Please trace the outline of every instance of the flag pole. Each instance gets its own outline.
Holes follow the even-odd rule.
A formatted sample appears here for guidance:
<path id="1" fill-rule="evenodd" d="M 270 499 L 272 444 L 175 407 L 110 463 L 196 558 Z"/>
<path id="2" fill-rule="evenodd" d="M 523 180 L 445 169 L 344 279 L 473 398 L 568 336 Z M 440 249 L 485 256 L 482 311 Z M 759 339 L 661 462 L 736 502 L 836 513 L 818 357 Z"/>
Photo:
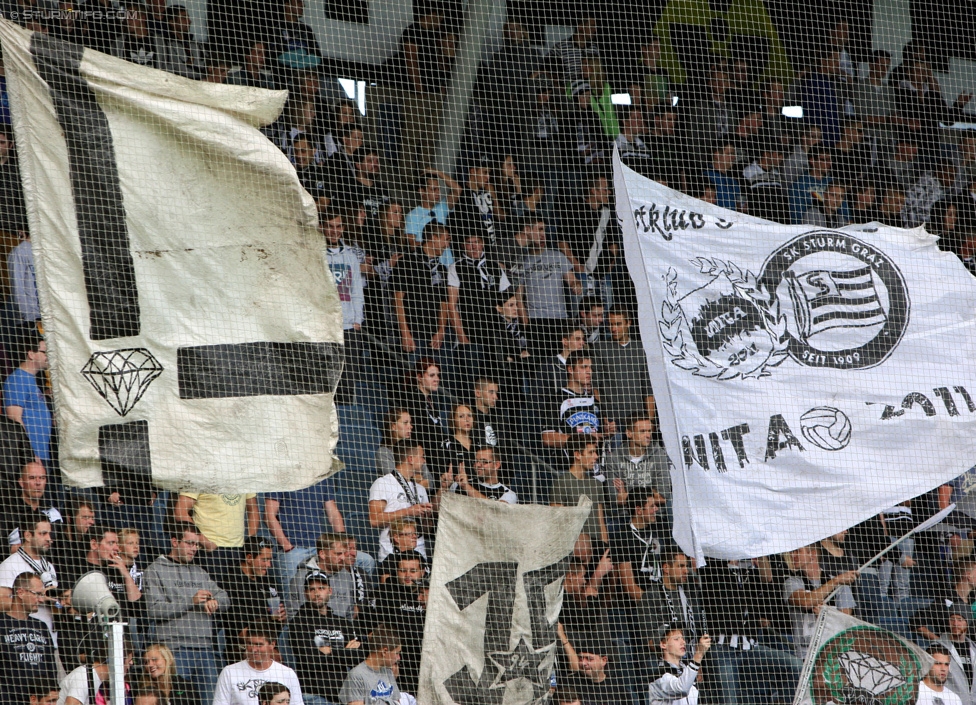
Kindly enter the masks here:
<path id="1" fill-rule="evenodd" d="M 826 617 L 828 609 L 835 609 L 824 604 L 817 616 L 814 633 L 811 639 L 807 654 L 805 656 L 798 684 L 794 696 L 793 705 L 802 705 L 805 695 L 806 687 L 815 664 L 815 654 L 813 654 L 813 649 L 814 645 L 820 644 L 821 638 L 825 628 Z"/>
<path id="2" fill-rule="evenodd" d="M 928 529 L 939 523 L 955 510 L 956 504 L 952 503 L 914 528 L 892 543 L 862 565 L 857 570 L 858 573 L 873 564 L 904 541 L 915 534 Z M 834 590 L 824 599 L 823 603 L 826 604 L 840 589 L 839 587 Z"/>
<path id="3" fill-rule="evenodd" d="M 951 503 L 945 508 L 917 526 L 900 538 L 892 543 L 860 567 L 859 571 L 871 565 L 908 538 L 919 532 L 926 530 L 939 523 L 955 510 L 957 504 Z"/>

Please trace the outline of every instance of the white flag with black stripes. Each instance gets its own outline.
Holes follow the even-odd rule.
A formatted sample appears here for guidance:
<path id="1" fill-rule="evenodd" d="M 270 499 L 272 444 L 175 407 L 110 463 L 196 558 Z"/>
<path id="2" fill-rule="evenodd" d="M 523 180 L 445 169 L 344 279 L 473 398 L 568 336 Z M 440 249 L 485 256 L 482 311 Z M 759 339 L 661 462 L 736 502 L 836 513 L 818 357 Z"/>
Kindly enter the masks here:
<path id="1" fill-rule="evenodd" d="M 735 559 L 771 555 L 816 542 L 961 475 L 972 466 L 976 446 L 976 281 L 956 256 L 938 249 L 936 237 L 921 229 L 907 230 L 874 223 L 835 230 L 778 224 L 713 206 L 643 177 L 614 160 L 617 210 L 623 230 L 627 265 L 637 291 L 640 326 L 665 444 L 673 464 L 674 538 L 690 556 Z"/>
<path id="2" fill-rule="evenodd" d="M 257 129 L 277 118 L 287 93 L 197 82 L 116 59 L 0 20 L 0 33 L 50 359 L 62 472 L 68 485 L 99 486 L 116 475 L 166 488 L 225 493 L 302 488 L 328 475 L 337 432 L 333 393 L 342 362 L 341 316 L 335 286 L 322 265 L 314 204 L 287 159 Z"/>

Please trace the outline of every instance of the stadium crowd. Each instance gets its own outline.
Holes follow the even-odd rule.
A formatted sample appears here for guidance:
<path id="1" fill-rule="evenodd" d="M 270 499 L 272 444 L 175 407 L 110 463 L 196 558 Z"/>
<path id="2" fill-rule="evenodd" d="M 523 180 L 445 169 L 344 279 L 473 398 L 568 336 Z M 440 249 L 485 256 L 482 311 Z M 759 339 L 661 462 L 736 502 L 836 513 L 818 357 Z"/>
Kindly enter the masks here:
<path id="1" fill-rule="evenodd" d="M 88 571 L 102 571 L 128 625 L 127 695 L 135 705 L 409 703 L 417 692 L 428 585 L 440 499 L 451 491 L 487 501 L 574 506 L 585 494 L 594 506 L 568 564 L 551 687 L 558 705 L 697 702 L 731 705 L 791 702 L 819 609 L 825 603 L 951 655 L 944 680 L 966 705 L 976 703 L 976 557 L 971 536 L 976 507 L 972 473 L 814 545 L 749 561 L 713 561 L 698 570 L 673 542 L 670 463 L 661 443 L 608 171 L 613 149 L 636 171 L 713 204 L 779 222 L 831 228 L 872 221 L 927 229 L 972 269 L 976 227 L 976 137 L 944 127 L 962 121 L 970 96 L 944 97 L 922 42 L 907 44 L 897 67 L 883 50 L 854 60 L 844 19 L 827 28 L 816 50 L 795 58 L 793 81 L 771 77 L 747 57 L 706 56 L 678 82 L 660 65 L 661 39 L 650 31 L 625 52 L 611 53 L 594 17 L 581 12 L 571 37 L 541 51 L 520 19 L 504 24 L 504 44 L 480 66 L 456 174 L 433 169 L 437 130 L 459 43 L 456 7 L 429 2 L 418 9 L 381 81 L 403 111 L 403 129 L 393 148 L 353 102 L 336 95 L 301 0 L 285 0 L 280 13 L 245 37 L 238 56 L 194 40 L 187 8 L 160 0 L 118 8 L 108 0 L 51 7 L 15 0 L 5 14 L 30 29 L 193 79 L 290 91 L 283 114 L 265 133 L 288 156 L 318 207 L 323 254 L 342 302 L 347 367 L 338 388 L 344 472 L 305 490 L 257 496 L 161 492 L 126 479 L 125 468 L 105 468 L 106 487 L 80 490 L 62 485 L 30 244 L 5 91 L 0 116 L 0 229 L 6 239 L 3 411 L 0 417 L 0 533 L 10 550 L 0 566 L 0 700 L 20 705 L 107 704 L 108 662 L 100 630 L 71 604 L 72 588 Z M 857 567 L 953 501 L 959 505 L 947 521 L 910 539 L 871 569 Z M 788 106 L 803 106 L 803 118 L 785 117 Z"/>

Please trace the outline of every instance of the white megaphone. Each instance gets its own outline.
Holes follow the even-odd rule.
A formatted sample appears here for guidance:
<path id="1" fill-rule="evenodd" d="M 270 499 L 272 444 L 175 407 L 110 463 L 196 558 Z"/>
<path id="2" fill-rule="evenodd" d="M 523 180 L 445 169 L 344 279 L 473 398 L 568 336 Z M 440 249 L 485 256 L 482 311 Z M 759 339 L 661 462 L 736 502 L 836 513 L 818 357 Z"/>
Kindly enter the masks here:
<path id="1" fill-rule="evenodd" d="M 76 583 L 71 596 L 71 602 L 73 607 L 83 614 L 96 613 L 101 621 L 114 621 L 118 619 L 121 613 L 121 608 L 111 593 L 105 575 L 99 571 L 90 571 L 82 576 Z"/>

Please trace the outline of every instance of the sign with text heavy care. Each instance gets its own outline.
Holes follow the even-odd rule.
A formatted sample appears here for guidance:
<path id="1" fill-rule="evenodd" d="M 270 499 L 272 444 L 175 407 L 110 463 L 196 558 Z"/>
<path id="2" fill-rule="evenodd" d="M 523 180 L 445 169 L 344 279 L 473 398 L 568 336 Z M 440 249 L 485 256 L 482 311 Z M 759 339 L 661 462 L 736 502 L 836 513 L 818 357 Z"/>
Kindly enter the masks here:
<path id="1" fill-rule="evenodd" d="M 938 250 L 935 235 L 871 223 L 837 230 L 776 224 L 713 206 L 644 178 L 615 161 L 617 211 L 623 227 L 627 265 L 637 288 L 640 324 L 666 447 L 673 464 L 675 539 L 690 555 L 732 559 L 760 556 L 789 550 L 838 532 L 965 472 L 976 456 L 976 281 L 955 256 Z"/>
<path id="2" fill-rule="evenodd" d="M 515 505 L 446 493 L 441 505 L 437 531 L 437 548 L 432 567 L 423 645 L 418 701 L 427 705 L 534 705 L 548 701 L 550 681 L 559 647 L 556 632 L 562 601 L 563 581 L 575 543 L 590 513 L 591 503 L 584 496 L 577 507 L 552 507 L 536 505 Z"/>
<path id="3" fill-rule="evenodd" d="M 314 204 L 287 159 L 257 130 L 277 117 L 286 93 L 197 82 L 123 61 L 0 20 L 0 35 L 31 234 L 43 320 L 49 345 L 62 474 L 74 486 L 135 483 L 219 493 L 298 489 L 329 475 L 337 431 L 333 394 L 342 359 L 341 315 L 335 288 L 322 263 Z"/>

